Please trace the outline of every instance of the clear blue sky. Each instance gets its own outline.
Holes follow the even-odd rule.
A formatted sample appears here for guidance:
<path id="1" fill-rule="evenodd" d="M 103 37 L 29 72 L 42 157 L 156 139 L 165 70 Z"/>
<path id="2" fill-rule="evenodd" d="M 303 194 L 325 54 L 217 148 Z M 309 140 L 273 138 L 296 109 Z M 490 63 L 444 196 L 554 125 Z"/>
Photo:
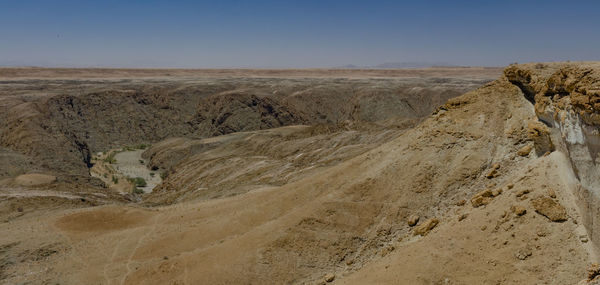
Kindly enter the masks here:
<path id="1" fill-rule="evenodd" d="M 215 67 L 329 67 L 349 64 L 372 65 L 388 62 L 442 62 L 459 65 L 505 65 L 512 62 L 575 60 L 600 60 L 600 1 L 529 1 L 525 0 L 477 1 L 359 1 L 316 0 L 288 1 L 146 1 L 124 0 L 116 1 L 0 0 L 0 65 L 160 67 L 208 68 Z"/>

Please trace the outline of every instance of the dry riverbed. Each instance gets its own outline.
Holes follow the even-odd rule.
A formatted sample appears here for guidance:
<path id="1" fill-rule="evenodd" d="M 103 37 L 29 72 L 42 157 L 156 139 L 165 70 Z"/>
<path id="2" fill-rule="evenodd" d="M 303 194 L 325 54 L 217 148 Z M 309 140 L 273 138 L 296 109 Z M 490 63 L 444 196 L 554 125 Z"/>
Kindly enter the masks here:
<path id="1" fill-rule="evenodd" d="M 91 175 L 104 181 L 110 188 L 122 193 L 132 193 L 137 194 L 150 193 L 162 180 L 158 171 L 154 171 L 148 168 L 145 161 L 142 157 L 145 147 L 143 144 L 142 147 L 125 147 L 121 149 L 115 149 L 102 153 L 98 153 L 93 159 L 94 165 L 90 171 Z"/>

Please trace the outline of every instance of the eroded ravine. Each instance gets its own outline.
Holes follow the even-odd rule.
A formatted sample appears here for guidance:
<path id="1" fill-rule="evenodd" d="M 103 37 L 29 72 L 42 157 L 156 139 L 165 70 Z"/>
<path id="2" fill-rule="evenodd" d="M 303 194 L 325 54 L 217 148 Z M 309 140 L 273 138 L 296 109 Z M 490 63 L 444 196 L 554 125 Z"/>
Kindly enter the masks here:
<path id="1" fill-rule="evenodd" d="M 107 151 L 96 154 L 92 158 L 93 165 L 90 170 L 90 174 L 94 177 L 101 179 L 111 189 L 123 194 L 129 193 L 135 196 L 152 192 L 154 188 L 162 182 L 161 173 L 156 169 L 153 170 L 147 166 L 147 162 L 141 157 L 147 146 L 142 144 L 141 147 L 126 147 Z"/>

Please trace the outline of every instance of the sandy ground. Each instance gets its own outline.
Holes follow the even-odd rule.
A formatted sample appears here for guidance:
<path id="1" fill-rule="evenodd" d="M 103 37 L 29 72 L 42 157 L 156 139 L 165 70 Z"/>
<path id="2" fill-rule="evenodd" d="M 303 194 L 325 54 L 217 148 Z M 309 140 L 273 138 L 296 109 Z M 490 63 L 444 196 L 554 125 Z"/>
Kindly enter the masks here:
<path id="1" fill-rule="evenodd" d="M 511 190 L 504 186 L 505 191 L 486 207 L 473 209 L 458 207 L 454 210 L 458 217 L 465 215 L 464 219 L 450 219 L 428 236 L 411 240 L 401 244 L 392 252 L 380 260 L 340 280 L 339 284 L 575 284 L 579 279 L 569 279 L 567 271 L 580 271 L 580 279 L 584 279 L 584 268 L 577 268 L 575 264 L 584 264 L 597 260 L 597 251 L 591 243 L 580 242 L 580 238 L 589 236 L 582 224 L 577 222 L 582 220 L 577 207 L 571 196 L 576 186 L 574 173 L 570 170 L 565 156 L 561 153 L 554 153 L 550 156 L 530 161 L 526 167 L 526 173 L 513 172 L 513 176 L 508 180 L 519 181 Z M 568 207 L 573 219 L 564 223 L 552 223 L 531 208 L 529 200 L 537 195 L 545 195 L 544 191 L 550 189 L 565 189 L 559 193 L 562 204 Z M 534 268 L 541 271 L 551 269 L 552 275 L 535 277 L 522 274 Z M 516 205 L 523 206 L 527 212 L 522 216 L 515 215 L 510 208 Z M 529 197 L 521 198 L 516 195 L 524 188 L 535 189 Z M 531 254 L 522 260 L 516 256 L 522 251 Z M 430 263 L 443 264 L 442 268 L 432 268 Z M 512 268 L 512 272 L 504 272 L 505 267 Z M 557 242 L 567 249 L 561 249 L 556 246 Z M 469 265 L 464 267 L 458 260 L 465 262 Z"/>

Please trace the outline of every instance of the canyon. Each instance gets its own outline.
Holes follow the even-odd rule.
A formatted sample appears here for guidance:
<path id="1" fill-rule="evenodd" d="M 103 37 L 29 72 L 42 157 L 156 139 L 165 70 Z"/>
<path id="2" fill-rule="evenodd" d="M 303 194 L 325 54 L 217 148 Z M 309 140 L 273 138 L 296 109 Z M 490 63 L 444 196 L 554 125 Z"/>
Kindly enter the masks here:
<path id="1" fill-rule="evenodd" d="M 598 259 L 599 170 L 595 164 L 600 148 L 600 62 L 514 64 L 505 68 L 460 67 L 386 70 L 337 69 L 239 70 L 0 68 L 0 270 L 0 282 L 10 284 L 488 284 L 595 284 L 600 271 L 593 268 Z"/>

